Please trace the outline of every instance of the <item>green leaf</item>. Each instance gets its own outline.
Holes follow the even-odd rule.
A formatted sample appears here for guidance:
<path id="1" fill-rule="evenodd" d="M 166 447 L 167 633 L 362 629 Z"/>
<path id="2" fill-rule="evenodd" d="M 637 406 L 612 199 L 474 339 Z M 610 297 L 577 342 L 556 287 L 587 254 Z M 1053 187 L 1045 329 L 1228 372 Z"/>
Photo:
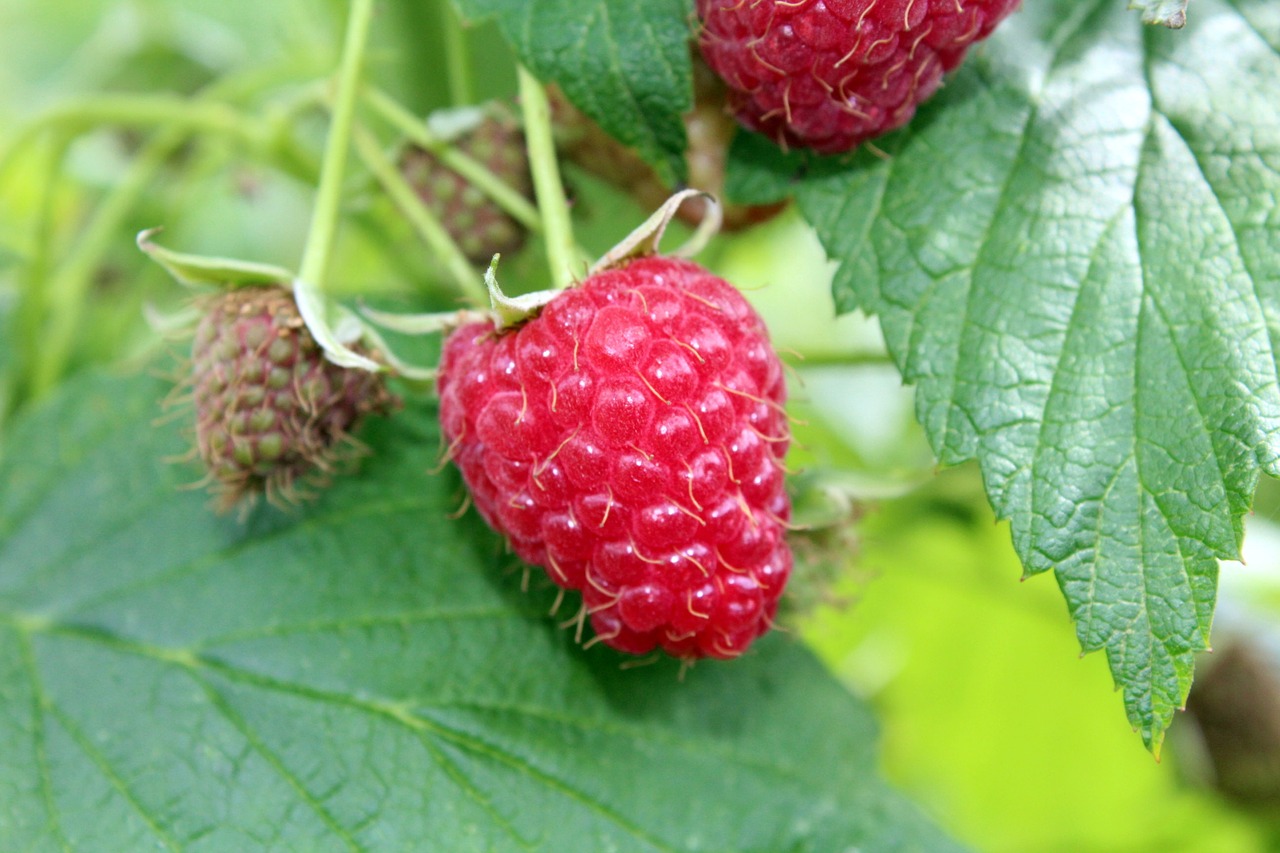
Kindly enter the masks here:
<path id="1" fill-rule="evenodd" d="M 689 21 L 693 13 L 689 0 L 456 0 L 464 16 L 475 21 L 493 16 L 521 59 L 542 82 L 557 82 L 572 102 L 614 137 L 638 150 L 671 183 L 683 181 L 687 175 L 683 153 L 687 142 L 681 115 L 692 107 L 692 75 L 689 48 Z"/>
<path id="2" fill-rule="evenodd" d="M 463 496 L 454 473 L 428 474 L 440 451 L 433 411 L 424 406 L 367 426 L 361 436 L 372 449 L 359 474 L 341 478 L 314 503 L 288 514 L 264 506 L 243 522 L 209 513 L 205 495 L 178 487 L 195 477 L 189 466 L 161 461 L 183 448 L 180 426 L 153 427 L 163 388 L 152 379 L 108 380 L 98 377 L 78 382 L 15 426 L 11 453 L 0 468 L 0 764 L 0 847 L 7 850 L 186 848 L 213 849 L 814 851 L 955 849 L 916 810 L 876 779 L 873 720 L 800 646 L 778 634 L 735 663 L 702 662 L 684 674 L 673 660 L 624 670 L 622 657 L 601 646 L 584 651 L 547 614 L 553 591 L 537 580 L 522 594 L 520 571 L 474 515 L 451 519 Z"/>
<path id="3" fill-rule="evenodd" d="M 1131 0 L 1129 8 L 1142 10 L 1142 22 L 1149 24 L 1158 24 L 1174 29 L 1182 28 L 1186 23 L 1186 11 L 1189 0 Z"/>
<path id="4" fill-rule="evenodd" d="M 1149 29 L 1111 0 L 1058 0 L 1024 5 L 919 114 L 908 129 L 876 142 L 887 157 L 864 151 L 846 162 L 829 162 L 797 183 L 799 205 L 840 267 L 834 287 L 838 307 L 878 313 L 891 354 L 917 391 L 917 413 L 944 464 L 978 458 L 992 505 L 1011 525 L 1027 574 L 1055 570 L 1085 650 L 1105 650 L 1131 722 L 1154 751 L 1190 684 L 1194 654 L 1207 646 L 1219 559 L 1238 556 L 1243 522 L 1260 471 L 1276 474 L 1280 439 L 1280 399 L 1275 352 L 1280 323 L 1280 53 L 1280 17 L 1262 0 L 1203 0 L 1186 30 Z M 794 163 L 757 164 L 755 185 L 773 189 Z"/>

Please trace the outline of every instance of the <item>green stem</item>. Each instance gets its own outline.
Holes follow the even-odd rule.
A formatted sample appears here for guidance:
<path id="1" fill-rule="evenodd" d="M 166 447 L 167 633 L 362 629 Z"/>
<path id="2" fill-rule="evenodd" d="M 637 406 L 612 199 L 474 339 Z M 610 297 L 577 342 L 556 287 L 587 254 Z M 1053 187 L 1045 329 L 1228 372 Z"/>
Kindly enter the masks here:
<path id="1" fill-rule="evenodd" d="M 153 184 L 153 178 L 172 154 L 193 135 L 211 133 L 243 141 L 278 160 L 277 143 L 261 121 L 219 101 L 228 98 L 245 98 L 297 75 L 293 63 L 224 77 L 190 100 L 164 96 L 109 95 L 69 102 L 48 112 L 20 132 L 0 156 L 0 173 L 10 158 L 43 130 L 54 129 L 55 153 L 48 162 L 51 171 L 41 187 L 55 188 L 64 149 L 81 133 L 103 122 L 134 126 L 160 125 L 163 129 L 145 145 L 120 180 L 99 202 L 89 221 L 58 266 L 51 264 L 52 221 L 49 192 L 44 195 L 33 216 L 37 228 L 25 286 L 21 292 L 14 329 L 20 363 L 19 384 L 9 406 L 46 391 L 60 379 L 72 358 L 90 298 L 93 277 L 129 213 Z"/>
<path id="2" fill-rule="evenodd" d="M 17 306 L 11 321 L 16 346 L 17 364 L 5 411 L 0 411 L 0 421 L 31 392 L 31 378 L 41 357 L 41 328 L 47 312 L 48 286 L 52 266 L 53 208 L 58 186 L 58 179 L 70 140 L 60 135 L 52 141 L 42 173 L 34 177 L 40 192 L 31 217 L 34 224 L 30 257 L 21 284 Z"/>
<path id="3" fill-rule="evenodd" d="M 356 127 L 354 137 L 357 153 L 394 202 L 422 237 L 430 249 L 444 264 L 468 300 L 479 307 L 488 306 L 487 292 L 479 275 L 472 267 L 464 254 L 433 213 L 427 208 L 390 159 L 383 153 L 374 137 L 364 128 Z"/>
<path id="4" fill-rule="evenodd" d="M 117 235 L 127 215 L 150 186 L 155 175 L 189 135 L 186 129 L 177 128 L 163 131 L 146 144 L 121 180 L 104 199 L 66 257 L 47 282 L 42 315 L 45 325 L 39 333 L 30 381 L 31 397 L 39 396 L 53 387 L 65 372 L 75 346 L 75 341 L 89 298 L 89 290 L 100 259 Z"/>
<path id="5" fill-rule="evenodd" d="M 225 104 L 201 99 L 189 99 L 166 95 L 102 95 L 87 99 L 77 99 L 49 110 L 24 126 L 0 146 L 0 177 L 4 174 L 20 150 L 49 128 L 73 136 L 100 125 L 136 127 L 154 126 L 227 135 L 253 144 L 265 141 L 255 121 Z"/>
<path id="6" fill-rule="evenodd" d="M 795 359 L 788 359 L 793 367 L 800 369 L 830 367 L 853 367 L 866 368 L 897 367 L 888 353 L 883 351 L 870 350 L 857 352 L 841 352 L 819 351 L 794 352 Z"/>
<path id="7" fill-rule="evenodd" d="M 542 231 L 542 220 L 536 207 L 482 164 L 435 135 L 426 125 L 383 91 L 367 86 L 363 100 L 385 120 L 408 139 L 434 156 L 444 165 L 478 189 L 526 228 L 535 233 Z"/>
<path id="8" fill-rule="evenodd" d="M 568 205 L 559 171 L 553 139 L 550 109 L 546 95 L 541 84 L 521 65 L 518 70 L 519 88 L 530 167 L 542 221 L 552 282 L 556 288 L 566 288 L 575 281 L 574 265 L 578 257 L 574 240 Z"/>
<path id="9" fill-rule="evenodd" d="M 343 183 L 361 67 L 372 16 L 373 0 L 352 0 L 338 76 L 332 116 L 321 169 L 321 177 L 298 277 L 314 287 L 322 289 L 336 231 Z"/>
<path id="10" fill-rule="evenodd" d="M 451 0 L 440 0 L 439 5 L 442 18 L 442 29 L 447 77 L 451 102 L 453 106 L 468 105 L 474 103 L 475 96 L 471 72 L 470 54 L 467 32 Z"/>

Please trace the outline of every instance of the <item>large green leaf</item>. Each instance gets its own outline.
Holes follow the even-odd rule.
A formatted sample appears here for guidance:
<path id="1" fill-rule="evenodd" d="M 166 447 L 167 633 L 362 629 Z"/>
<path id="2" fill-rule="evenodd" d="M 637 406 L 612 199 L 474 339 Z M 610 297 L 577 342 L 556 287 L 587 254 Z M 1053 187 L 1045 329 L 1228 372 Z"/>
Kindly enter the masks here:
<path id="1" fill-rule="evenodd" d="M 778 193 L 793 178 L 801 207 L 840 266 L 834 293 L 843 310 L 860 307 L 879 315 L 891 353 L 917 391 L 918 413 L 942 462 L 978 458 L 995 511 L 1012 522 L 1014 541 L 1028 573 L 1055 570 L 1086 650 L 1105 649 L 1131 721 L 1154 750 L 1189 688 L 1194 654 L 1208 643 L 1219 558 L 1235 558 L 1259 470 L 1276 474 L 1280 424 L 1275 347 L 1280 324 L 1280 14 L 1263 0 L 1201 0 L 1184 31 L 1148 28 L 1113 0 L 1026 3 L 919 114 L 909 129 L 879 142 L 885 157 L 865 151 L 847 162 L 767 156 L 759 143 L 738 146 L 738 188 L 755 197 Z"/>
<path id="2" fill-rule="evenodd" d="M 636 147 L 640 154 L 660 169 L 669 180 L 684 180 L 686 137 L 681 115 L 692 107 L 689 21 L 693 10 L 689 0 L 455 0 L 467 17 L 477 20 L 493 16 L 523 62 L 544 82 L 556 82 L 576 105 L 622 143 Z"/>
<path id="3" fill-rule="evenodd" d="M 178 488 L 193 476 L 190 466 L 161 461 L 182 447 L 179 427 L 154 424 L 162 389 L 155 380 L 83 380 L 15 426 L 7 460 L 0 464 L 0 830 L 3 850 L 298 849 L 789 851 L 953 849 L 911 806 L 875 779 L 874 725 L 866 711 L 793 641 L 778 635 L 738 662 L 700 664 L 683 674 L 672 660 L 625 670 L 622 657 L 600 646 L 584 651 L 546 615 L 552 595 L 545 582 L 522 594 L 520 572 L 474 516 L 453 520 L 462 492 L 453 473 L 430 474 L 440 447 L 432 410 L 412 410 L 364 431 L 374 455 L 310 506 L 291 514 L 263 508 L 243 522 L 210 514 L 203 493 Z"/>

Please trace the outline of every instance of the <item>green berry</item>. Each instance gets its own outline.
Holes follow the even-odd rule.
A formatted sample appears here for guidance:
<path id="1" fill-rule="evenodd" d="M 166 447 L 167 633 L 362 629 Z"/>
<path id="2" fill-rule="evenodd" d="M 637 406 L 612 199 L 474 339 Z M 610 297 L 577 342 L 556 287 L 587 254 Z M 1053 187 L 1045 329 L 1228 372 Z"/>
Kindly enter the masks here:
<path id="1" fill-rule="evenodd" d="M 495 254 L 510 254 L 522 248 L 526 237 L 525 229 L 479 189 L 449 169 L 428 151 L 415 146 L 405 149 L 400 162 L 401 171 L 427 207 L 433 212 L 470 261 L 481 266 L 487 265 Z M 514 116 L 504 109 L 493 106 L 450 139 L 450 144 L 487 167 L 494 176 L 528 198 L 532 197 L 532 181 L 522 133 Z"/>
<path id="2" fill-rule="evenodd" d="M 281 286 L 239 288 L 208 299 L 194 338 L 192 360 L 198 456 L 205 465 L 222 510 L 263 493 L 274 502 L 296 498 L 296 484 L 317 470 L 328 471 L 339 458 L 350 458 L 356 445 L 348 437 L 366 413 L 388 411 L 395 401 L 386 389 L 382 374 L 341 367 L 328 361 L 303 322 L 292 293 Z"/>

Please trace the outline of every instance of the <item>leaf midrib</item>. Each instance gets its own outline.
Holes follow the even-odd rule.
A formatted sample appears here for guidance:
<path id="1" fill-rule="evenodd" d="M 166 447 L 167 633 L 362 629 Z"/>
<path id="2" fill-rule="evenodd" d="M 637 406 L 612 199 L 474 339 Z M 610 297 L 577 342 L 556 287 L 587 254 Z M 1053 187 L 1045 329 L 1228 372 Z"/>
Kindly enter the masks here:
<path id="1" fill-rule="evenodd" d="M 73 638 L 182 670 L 205 690 L 221 696 L 202 673 L 214 673 L 232 681 L 302 699 L 336 705 L 389 720 L 413 732 L 434 756 L 439 749 L 425 738 L 433 736 L 480 757 L 491 759 L 600 815 L 630 835 L 664 853 L 679 853 L 679 848 L 659 838 L 581 790 L 489 742 L 432 717 L 425 711 L 457 708 L 524 715 L 589 732 L 594 731 L 622 735 L 637 740 L 660 740 L 696 758 L 712 754 L 748 768 L 760 769 L 792 781 L 801 781 L 794 769 L 676 737 L 661 730 L 609 724 L 605 721 L 560 715 L 548 710 L 504 703 L 462 702 L 430 703 L 417 700 L 400 701 L 367 699 L 281 680 L 243 668 L 189 648 L 170 648 L 146 644 L 106 631 L 42 620 L 26 622 L 0 616 L 11 624 L 29 646 L 32 637 L 38 634 Z M 209 700 L 210 705 L 246 738 L 250 745 L 352 850 L 365 849 L 301 786 L 300 782 L 260 738 L 245 731 L 247 724 L 235 714 L 228 714 L 220 701 Z M 164 832 L 160 821 L 145 810 L 110 767 L 105 758 L 80 742 L 87 755 L 146 822 L 175 850 L 182 846 Z M 40 680 L 33 656 L 28 667 L 33 685 Z M 43 693 L 42 707 L 55 708 L 55 703 Z M 529 843 L 509 827 L 511 835 L 524 847 Z M 476 800 L 476 793 L 462 786 L 464 795 Z M 76 738 L 69 717 L 65 728 Z"/>

